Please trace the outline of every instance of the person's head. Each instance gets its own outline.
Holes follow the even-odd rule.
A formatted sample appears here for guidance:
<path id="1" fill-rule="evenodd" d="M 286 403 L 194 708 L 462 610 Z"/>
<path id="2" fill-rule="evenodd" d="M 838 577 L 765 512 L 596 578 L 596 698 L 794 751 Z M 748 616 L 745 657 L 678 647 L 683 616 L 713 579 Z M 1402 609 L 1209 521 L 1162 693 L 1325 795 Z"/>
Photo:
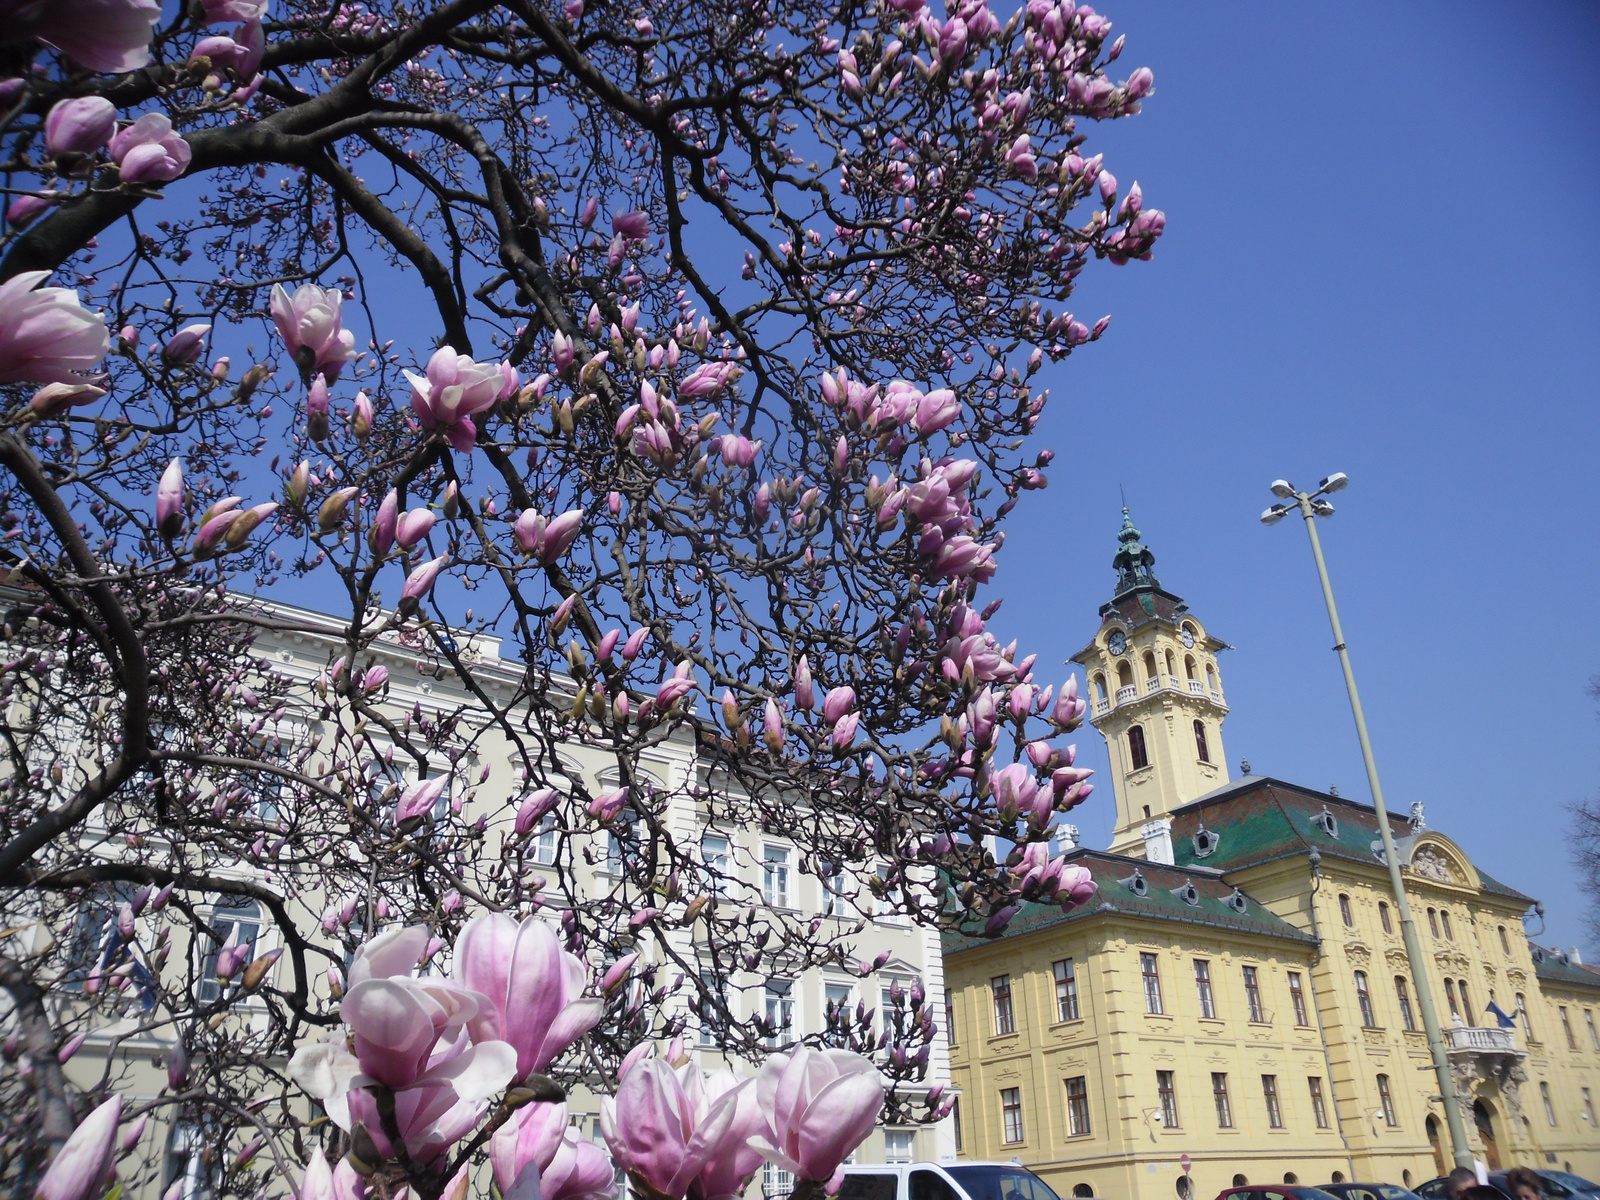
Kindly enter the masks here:
<path id="1" fill-rule="evenodd" d="M 1524 1167 L 1517 1167 L 1506 1172 L 1504 1179 L 1505 1190 L 1516 1200 L 1543 1200 L 1543 1190 L 1542 1181 L 1534 1170 Z"/>
<path id="2" fill-rule="evenodd" d="M 1477 1185 L 1477 1176 L 1474 1170 L 1468 1167 L 1456 1167 L 1447 1177 L 1444 1190 L 1447 1200 L 1461 1200 L 1462 1194 L 1466 1189 Z"/>

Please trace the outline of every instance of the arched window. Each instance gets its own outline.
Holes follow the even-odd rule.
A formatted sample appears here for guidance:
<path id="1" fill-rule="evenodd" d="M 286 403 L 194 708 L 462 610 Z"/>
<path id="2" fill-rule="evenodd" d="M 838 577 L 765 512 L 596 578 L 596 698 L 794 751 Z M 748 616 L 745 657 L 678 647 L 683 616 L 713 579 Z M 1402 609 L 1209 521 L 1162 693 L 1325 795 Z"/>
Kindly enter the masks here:
<path id="1" fill-rule="evenodd" d="M 1345 894 L 1339 894 L 1338 899 L 1340 913 L 1343 924 L 1347 927 L 1353 927 L 1353 915 L 1349 896 Z"/>
<path id="2" fill-rule="evenodd" d="M 1389 906 L 1383 901 L 1379 901 L 1378 907 L 1381 924 L 1384 934 L 1392 934 L 1393 931 L 1391 922 Z"/>
<path id="3" fill-rule="evenodd" d="M 1435 908 L 1429 907 L 1426 911 L 1431 934 L 1436 940 L 1440 935 L 1437 914 Z"/>
<path id="4" fill-rule="evenodd" d="M 1132 669 L 1130 664 L 1124 660 L 1118 664 L 1118 683 L 1119 687 L 1130 687 L 1134 685 L 1134 678 Z"/>
<path id="5" fill-rule="evenodd" d="M 1448 910 L 1440 910 L 1439 916 L 1445 938 L 1453 941 L 1453 930 Z"/>
<path id="6" fill-rule="evenodd" d="M 1147 651 L 1144 656 L 1143 661 L 1147 679 L 1147 689 L 1152 690 L 1159 686 L 1159 671 L 1155 655 Z"/>
<path id="7" fill-rule="evenodd" d="M 1091 1198 L 1095 1195 L 1091 1184 L 1085 1183 L 1079 1183 L 1074 1186 L 1073 1191 L 1073 1196 L 1080 1198 Z"/>
<path id="8" fill-rule="evenodd" d="M 1096 698 L 1100 701 L 1105 701 L 1108 697 L 1105 675 L 1097 673 L 1094 677 L 1094 686 L 1096 690 Z"/>
<path id="9" fill-rule="evenodd" d="M 1175 659 L 1172 650 L 1169 649 L 1165 651 L 1165 662 L 1167 674 L 1172 677 L 1176 678 Z"/>
<path id="10" fill-rule="evenodd" d="M 1138 770 L 1148 766 L 1149 762 L 1144 733 L 1141 725 L 1132 725 L 1128 732 L 1128 737 L 1131 766 L 1131 770 Z"/>
<path id="11" fill-rule="evenodd" d="M 1190 680 L 1196 679 L 1196 662 L 1192 656 L 1185 656 L 1185 666 L 1186 678 Z"/>
<path id="12" fill-rule="evenodd" d="M 1498 934 L 1503 953 L 1509 956 L 1511 952 L 1505 925 L 1498 926 Z"/>
<path id="13" fill-rule="evenodd" d="M 1364 971 L 1356 970 L 1354 975 L 1358 1004 L 1363 1026 L 1371 1028 L 1377 1026 L 1369 988 L 1367 975 Z"/>
<path id="14" fill-rule="evenodd" d="M 1218 690 L 1217 680 L 1214 668 L 1208 663 L 1205 669 L 1207 686 L 1210 691 L 1214 692 Z"/>
<path id="15" fill-rule="evenodd" d="M 1209 756 L 1208 745 L 1203 721 L 1199 719 L 1194 719 L 1193 724 L 1198 760 L 1207 763 L 1211 761 Z"/>

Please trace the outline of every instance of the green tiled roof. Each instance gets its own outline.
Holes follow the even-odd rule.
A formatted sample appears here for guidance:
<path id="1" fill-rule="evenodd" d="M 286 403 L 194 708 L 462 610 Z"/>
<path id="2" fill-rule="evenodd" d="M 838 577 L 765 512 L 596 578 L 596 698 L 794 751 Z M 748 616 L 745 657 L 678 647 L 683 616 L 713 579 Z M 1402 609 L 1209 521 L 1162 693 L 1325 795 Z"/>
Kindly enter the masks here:
<path id="1" fill-rule="evenodd" d="M 1600 971 L 1572 961 L 1566 952 L 1534 945 L 1531 948 L 1534 960 L 1536 974 L 1542 983 L 1600 990 Z"/>
<path id="2" fill-rule="evenodd" d="M 1380 837 L 1375 810 L 1370 805 L 1265 777 L 1247 776 L 1173 810 L 1174 856 L 1179 865 L 1199 864 L 1226 871 L 1316 849 L 1323 855 L 1370 863 L 1381 863 L 1372 846 Z M 1532 900 L 1479 870 L 1484 890 L 1515 899 Z M 1389 813 L 1391 834 L 1399 841 L 1412 836 L 1410 822 Z M 1198 852 L 1195 839 L 1202 829 L 1216 836 L 1215 850 L 1203 856 Z M 1332 817 L 1330 833 L 1324 814 Z"/>
<path id="3" fill-rule="evenodd" d="M 1171 867 L 1079 847 L 1066 855 L 1067 862 L 1088 868 L 1100 891 L 1087 903 L 1064 914 L 1058 905 L 1025 903 L 1006 929 L 1004 937 L 1018 936 L 1051 927 L 1112 914 L 1194 924 L 1311 944 L 1314 938 L 1279 918 L 1208 871 L 1192 871 L 1180 866 Z M 976 932 L 949 931 L 943 936 L 943 952 L 949 954 L 995 941 Z M 1145 884 L 1142 896 L 1128 884 L 1137 872 Z M 1228 900 L 1237 895 L 1243 900 L 1242 911 Z"/>

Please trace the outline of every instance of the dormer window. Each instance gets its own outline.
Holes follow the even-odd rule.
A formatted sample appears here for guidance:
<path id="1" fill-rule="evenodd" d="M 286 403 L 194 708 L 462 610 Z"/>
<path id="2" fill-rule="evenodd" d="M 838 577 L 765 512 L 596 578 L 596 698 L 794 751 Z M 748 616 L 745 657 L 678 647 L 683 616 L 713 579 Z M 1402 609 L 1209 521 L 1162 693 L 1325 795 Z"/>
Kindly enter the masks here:
<path id="1" fill-rule="evenodd" d="M 1236 886 L 1232 893 L 1223 900 L 1224 904 L 1237 913 L 1242 915 L 1248 911 L 1248 901 Z"/>
<path id="2" fill-rule="evenodd" d="M 1220 840 L 1219 835 L 1201 825 L 1192 837 L 1194 853 L 1197 858 L 1206 858 L 1216 850 Z"/>
<path id="3" fill-rule="evenodd" d="M 1325 805 L 1322 812 L 1312 818 L 1312 823 L 1330 838 L 1336 838 L 1338 834 L 1338 825 L 1337 820 Z"/>
<path id="4" fill-rule="evenodd" d="M 1172 894 L 1181 900 L 1187 905 L 1193 907 L 1198 907 L 1200 900 L 1200 894 L 1192 881 L 1187 881 L 1182 887 L 1172 890 Z"/>
<path id="5" fill-rule="evenodd" d="M 1121 881 L 1134 895 L 1142 898 L 1148 894 L 1148 883 L 1140 870 L 1136 869 L 1132 875 Z"/>

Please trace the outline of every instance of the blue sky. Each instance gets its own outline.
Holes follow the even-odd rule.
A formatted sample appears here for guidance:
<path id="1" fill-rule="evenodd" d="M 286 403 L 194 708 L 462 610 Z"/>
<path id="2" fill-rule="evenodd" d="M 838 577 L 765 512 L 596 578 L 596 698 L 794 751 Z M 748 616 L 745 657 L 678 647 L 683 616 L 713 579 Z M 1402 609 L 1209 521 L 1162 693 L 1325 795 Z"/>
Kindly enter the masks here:
<path id="1" fill-rule="evenodd" d="M 1297 520 L 1266 530 L 1256 520 L 1278 475 L 1304 486 L 1337 469 L 1353 480 L 1322 533 L 1389 804 L 1401 812 L 1414 799 L 1490 873 L 1546 901 L 1549 942 L 1583 944 L 1582 903 L 1564 841 L 1566 802 L 1600 792 L 1600 719 L 1585 687 L 1600 668 L 1600 573 L 1596 553 L 1600 376 L 1600 236 L 1593 221 L 1600 181 L 1600 7 L 1572 4 L 1415 3 L 1376 9 L 1294 4 L 1203 5 L 1145 0 L 1104 6 L 1129 43 L 1121 66 L 1151 65 L 1158 89 L 1139 118 L 1090 131 L 1120 181 L 1137 180 L 1170 221 L 1154 262 L 1084 272 L 1074 310 L 1115 315 L 1106 339 L 1054 368 L 1042 442 L 1059 452 L 1049 490 L 1029 497 L 1014 515 L 995 588 L 1009 599 L 994 628 L 1058 664 L 1089 639 L 1110 589 L 1121 486 L 1167 585 L 1232 649 L 1221 660 L 1231 711 L 1223 731 L 1230 765 L 1367 799 L 1363 770 L 1305 535 Z M 1090 845 L 1110 840 L 1110 782 L 1076 817 Z M 1090 766 L 1105 767 L 1104 744 L 1087 727 L 1078 737 Z"/>

